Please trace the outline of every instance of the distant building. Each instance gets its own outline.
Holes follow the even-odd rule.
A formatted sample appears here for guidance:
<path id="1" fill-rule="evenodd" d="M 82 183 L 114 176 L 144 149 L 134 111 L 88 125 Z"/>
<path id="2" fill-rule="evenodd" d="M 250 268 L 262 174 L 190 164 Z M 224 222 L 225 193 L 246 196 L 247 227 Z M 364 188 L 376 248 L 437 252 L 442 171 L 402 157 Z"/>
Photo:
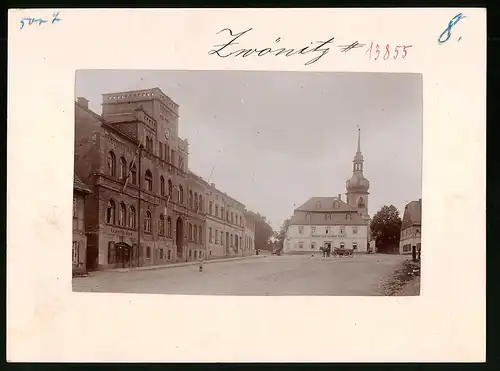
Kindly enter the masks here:
<path id="1" fill-rule="evenodd" d="M 86 265 L 87 241 L 84 218 L 85 218 L 85 197 L 93 192 L 74 174 L 73 195 L 73 226 L 72 257 L 72 271 L 73 275 L 77 275 L 86 273 Z"/>
<path id="2" fill-rule="evenodd" d="M 363 166 L 364 160 L 360 147 L 360 131 L 358 131 L 358 141 L 357 150 L 353 160 L 353 175 L 346 183 L 346 202 L 343 201 L 340 194 L 336 197 L 313 197 L 294 211 L 286 236 L 284 244 L 284 252 L 289 254 L 294 253 L 310 253 L 318 250 L 322 247 L 353 249 L 359 252 L 367 252 L 370 233 L 369 228 L 370 218 L 368 210 L 369 181 L 363 176 Z"/>
<path id="3" fill-rule="evenodd" d="M 417 252 L 421 246 L 421 224 L 422 202 L 420 198 L 418 201 L 412 201 L 407 204 L 404 211 L 401 228 L 399 251 L 400 254 L 411 254 L 413 249 Z"/>
<path id="4" fill-rule="evenodd" d="M 253 220 L 249 215 L 248 212 L 245 212 L 244 223 L 244 231 L 243 250 L 243 254 L 246 256 L 255 254 L 255 224 Z"/>

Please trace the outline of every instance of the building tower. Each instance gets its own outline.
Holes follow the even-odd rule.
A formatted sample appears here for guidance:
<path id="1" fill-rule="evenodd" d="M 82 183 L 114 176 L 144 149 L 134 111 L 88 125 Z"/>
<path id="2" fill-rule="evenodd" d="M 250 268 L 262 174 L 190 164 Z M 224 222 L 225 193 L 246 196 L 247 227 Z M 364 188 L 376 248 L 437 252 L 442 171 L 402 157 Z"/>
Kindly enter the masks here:
<path id="1" fill-rule="evenodd" d="M 360 146 L 360 130 L 358 127 L 358 138 L 357 151 L 353 160 L 353 175 L 346 183 L 346 193 L 347 203 L 351 206 L 357 208 L 359 214 L 368 220 L 369 218 L 368 209 L 369 181 L 363 176 L 363 165 L 364 161 Z"/>

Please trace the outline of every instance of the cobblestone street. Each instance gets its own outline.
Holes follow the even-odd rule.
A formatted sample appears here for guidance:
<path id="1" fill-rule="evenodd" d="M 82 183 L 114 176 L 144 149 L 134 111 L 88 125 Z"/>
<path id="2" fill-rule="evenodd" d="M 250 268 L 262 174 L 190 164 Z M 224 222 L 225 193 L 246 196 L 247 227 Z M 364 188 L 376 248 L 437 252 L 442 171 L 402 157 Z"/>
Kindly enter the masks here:
<path id="1" fill-rule="evenodd" d="M 118 272 L 97 272 L 88 277 L 73 278 L 73 291 L 102 292 L 203 295 L 257 295 L 261 296 L 294 295 L 338 295 L 351 296 L 384 295 L 380 290 L 380 281 L 390 276 L 406 257 L 398 255 L 357 255 L 352 258 L 324 258 L 319 253 L 314 256 L 265 256 L 240 260 L 204 264 L 203 272 L 199 272 L 197 265 L 146 270 Z"/>

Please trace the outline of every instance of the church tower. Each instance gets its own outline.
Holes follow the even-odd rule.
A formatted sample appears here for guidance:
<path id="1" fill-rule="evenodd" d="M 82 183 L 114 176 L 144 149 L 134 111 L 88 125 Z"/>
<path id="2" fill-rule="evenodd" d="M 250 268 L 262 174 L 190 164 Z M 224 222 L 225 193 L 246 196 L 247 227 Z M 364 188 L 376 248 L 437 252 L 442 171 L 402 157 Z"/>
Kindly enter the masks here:
<path id="1" fill-rule="evenodd" d="M 362 216 L 368 219 L 369 218 L 368 209 L 369 181 L 363 176 L 363 165 L 364 161 L 360 146 L 360 130 L 358 127 L 358 138 L 357 151 L 353 160 L 353 175 L 346 183 L 346 195 L 348 204 L 358 209 L 358 213 Z"/>

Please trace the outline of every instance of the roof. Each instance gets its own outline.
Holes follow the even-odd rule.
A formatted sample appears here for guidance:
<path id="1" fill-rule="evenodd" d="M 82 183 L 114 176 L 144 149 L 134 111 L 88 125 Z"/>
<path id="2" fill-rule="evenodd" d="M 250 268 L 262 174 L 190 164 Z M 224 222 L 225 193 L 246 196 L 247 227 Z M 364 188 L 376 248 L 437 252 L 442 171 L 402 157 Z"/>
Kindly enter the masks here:
<path id="1" fill-rule="evenodd" d="M 421 199 L 409 202 L 405 207 L 401 228 L 403 229 L 413 225 L 421 225 L 421 216 L 422 206 Z"/>
<path id="2" fill-rule="evenodd" d="M 92 192 L 88 186 L 76 175 L 74 175 L 74 182 L 73 189 L 82 192 L 91 194 Z"/>
<path id="3" fill-rule="evenodd" d="M 345 202 L 341 200 L 337 197 L 312 197 L 302 205 L 299 208 L 295 209 L 296 211 L 325 212 L 357 212 L 357 209 L 349 205 Z"/>
<path id="4" fill-rule="evenodd" d="M 358 214 L 357 209 L 349 205 L 337 197 L 313 197 L 295 210 L 294 214 L 291 218 L 290 225 L 367 225 L 367 221 L 363 219 L 363 217 Z"/>

